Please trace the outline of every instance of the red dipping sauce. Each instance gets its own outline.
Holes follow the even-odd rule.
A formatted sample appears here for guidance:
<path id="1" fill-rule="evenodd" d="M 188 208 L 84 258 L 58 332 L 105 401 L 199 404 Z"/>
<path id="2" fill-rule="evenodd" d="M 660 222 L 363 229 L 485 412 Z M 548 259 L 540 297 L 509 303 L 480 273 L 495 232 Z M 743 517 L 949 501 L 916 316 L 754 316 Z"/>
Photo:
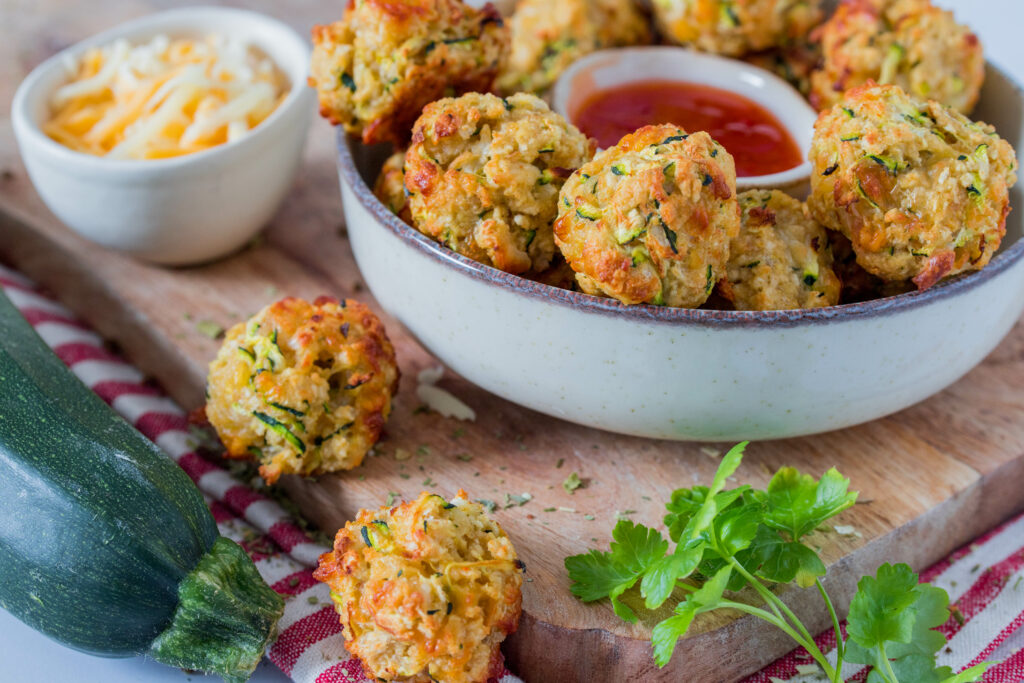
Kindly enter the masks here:
<path id="1" fill-rule="evenodd" d="M 766 175 L 791 169 L 803 163 L 802 155 L 791 135 L 772 113 L 757 103 L 741 95 L 714 87 L 677 81 L 642 81 L 595 92 L 571 113 L 574 122 L 586 135 L 596 138 L 601 149 L 612 147 L 625 135 L 647 125 L 668 123 L 679 126 L 688 132 L 706 131 L 734 157 L 737 175 L 744 177 Z"/>

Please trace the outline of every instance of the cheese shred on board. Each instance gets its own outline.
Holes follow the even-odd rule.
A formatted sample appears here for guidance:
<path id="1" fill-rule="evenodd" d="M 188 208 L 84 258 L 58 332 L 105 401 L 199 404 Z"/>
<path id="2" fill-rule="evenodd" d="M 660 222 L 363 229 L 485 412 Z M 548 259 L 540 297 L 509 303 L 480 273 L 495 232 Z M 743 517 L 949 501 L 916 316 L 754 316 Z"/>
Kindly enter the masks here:
<path id="1" fill-rule="evenodd" d="M 123 39 L 86 52 L 79 61 L 69 60 L 67 67 L 71 81 L 56 90 L 50 100 L 52 118 L 44 126 L 45 134 L 75 151 L 117 159 L 158 159 L 186 155 L 239 139 L 269 116 L 286 96 L 289 85 L 270 60 L 242 42 L 214 34 L 201 40 L 173 39 L 161 34 L 145 44 L 133 45 Z"/>

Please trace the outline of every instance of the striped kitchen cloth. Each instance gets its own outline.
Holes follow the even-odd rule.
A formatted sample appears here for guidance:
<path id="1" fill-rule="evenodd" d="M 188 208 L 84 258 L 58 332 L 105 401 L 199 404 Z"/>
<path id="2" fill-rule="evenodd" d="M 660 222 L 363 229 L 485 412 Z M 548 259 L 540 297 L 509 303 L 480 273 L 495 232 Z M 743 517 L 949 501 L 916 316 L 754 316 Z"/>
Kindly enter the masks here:
<path id="1" fill-rule="evenodd" d="M 278 636 L 268 649 L 267 657 L 297 683 L 369 683 L 359 662 L 345 651 L 339 619 L 332 605 L 327 586 L 314 580 L 311 572 L 320 554 L 329 550 L 313 542 L 277 502 L 257 492 L 199 453 L 200 440 L 190 428 L 185 412 L 158 389 L 146 382 L 142 373 L 105 347 L 102 339 L 64 307 L 41 294 L 31 282 L 17 273 L 0 265 L 0 286 L 37 332 L 76 375 L 127 420 L 175 460 L 195 482 L 205 498 L 222 534 L 243 545 L 266 582 L 286 599 L 285 611 L 278 625 Z M 498 683 L 523 683 L 505 670 Z"/>
<path id="2" fill-rule="evenodd" d="M 358 662 L 345 651 L 339 622 L 325 585 L 314 581 L 311 569 L 325 548 L 312 542 L 279 504 L 257 492 L 199 453 L 199 440 L 189 428 L 185 413 L 158 389 L 147 383 L 139 371 L 105 348 L 103 340 L 64 307 L 41 294 L 31 282 L 19 274 L 0 265 L 0 286 L 42 337 L 77 376 L 126 419 L 172 457 L 196 483 L 206 499 L 222 534 L 240 543 L 251 556 L 265 581 L 287 599 L 277 638 L 268 651 L 268 658 L 297 683 L 368 683 Z M 987 683 L 1024 683 L 1024 514 L 1001 525 L 922 573 L 921 578 L 941 587 L 950 594 L 952 609 L 950 620 L 940 628 L 950 640 L 938 660 L 957 671 L 985 660 L 1001 662 L 989 669 L 983 680 Z M 811 683 L 822 679 L 815 675 L 812 659 L 801 647 L 746 679 L 744 683 L 798 682 Z M 829 629 L 815 640 L 824 653 L 834 649 L 835 637 Z M 866 681 L 867 670 L 849 670 L 847 681 Z M 523 683 L 506 670 L 498 683 Z"/>

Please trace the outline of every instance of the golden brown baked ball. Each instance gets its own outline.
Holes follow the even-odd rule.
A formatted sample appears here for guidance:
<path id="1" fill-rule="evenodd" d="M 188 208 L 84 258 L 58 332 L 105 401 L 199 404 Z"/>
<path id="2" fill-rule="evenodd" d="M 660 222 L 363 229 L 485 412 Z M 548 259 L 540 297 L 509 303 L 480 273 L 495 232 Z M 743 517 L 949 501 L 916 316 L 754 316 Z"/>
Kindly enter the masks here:
<path id="1" fill-rule="evenodd" d="M 321 297 L 312 303 L 289 297 L 270 305 L 248 320 L 230 328 L 208 374 L 206 415 L 215 428 L 230 457 L 256 459 L 261 463 L 260 474 L 270 484 L 284 474 L 312 475 L 355 468 L 378 439 L 391 409 L 391 400 L 397 390 L 399 373 L 393 348 L 378 317 L 368 308 L 357 301 Z"/>
<path id="2" fill-rule="evenodd" d="M 601 49 L 650 43 L 651 35 L 647 19 L 631 0 L 520 0 L 510 23 L 512 39 L 512 51 L 505 70 L 499 78 L 499 88 L 505 93 L 526 92 L 541 92 L 550 87 L 565 69 L 582 56 Z"/>
<path id="3" fill-rule="evenodd" d="M 378 176 L 373 189 L 375 196 L 389 209 L 402 220 L 411 226 L 413 223 L 408 203 L 404 181 L 405 151 L 394 154 L 386 160 Z"/>
<path id="4" fill-rule="evenodd" d="M 637 130 L 575 172 L 562 189 L 554 239 L 585 293 L 612 297 L 626 304 L 648 303 L 676 307 L 698 307 L 708 298 L 718 279 L 725 275 L 730 240 L 739 233 L 740 214 L 735 187 L 736 179 L 733 158 L 705 132 L 689 134 L 672 125 L 653 125 Z"/>
<path id="5" fill-rule="evenodd" d="M 828 228 L 842 232 L 851 242 L 859 263 L 866 271 L 888 281 L 912 280 L 923 290 L 948 275 L 983 268 L 998 248 L 1005 233 L 1005 219 L 1010 209 L 1008 191 L 1016 180 L 1016 161 L 1013 149 L 987 124 L 973 122 L 956 111 L 932 101 L 915 100 L 897 86 L 869 83 L 847 92 L 840 104 L 822 113 L 816 123 L 810 156 L 812 193 L 807 202 L 813 217 Z"/>
<path id="6" fill-rule="evenodd" d="M 844 91 L 872 80 L 881 84 L 896 84 L 915 97 L 935 100 L 969 114 L 977 101 L 984 78 L 984 56 L 979 39 L 965 26 L 957 24 L 951 12 L 934 7 L 929 0 L 845 0 L 819 33 L 823 56 L 822 68 L 812 73 L 812 103 L 819 109 L 830 107 L 839 101 Z"/>
<path id="7" fill-rule="evenodd" d="M 486 513 L 481 505 L 467 500 L 468 495 L 462 490 L 452 502 L 424 491 L 416 500 L 388 509 L 364 510 L 336 534 L 333 551 L 322 555 L 314 577 L 328 584 L 343 627 L 346 649 L 361 660 L 369 679 L 410 683 L 482 683 L 499 674 L 502 664 L 499 646 L 506 636 L 516 630 L 521 609 L 522 565 L 508 536 Z"/>
<path id="8" fill-rule="evenodd" d="M 737 310 L 781 310 L 815 308 L 835 305 L 839 302 L 841 285 L 832 268 L 830 245 L 825 229 L 811 219 L 804 204 L 778 190 L 752 190 L 738 194 L 742 214 L 740 233 L 731 243 L 726 277 L 718 288 Z"/>
<path id="9" fill-rule="evenodd" d="M 821 0 L 804 0 L 797 2 L 790 0 L 653 0 L 654 13 L 658 26 L 667 39 L 680 44 L 691 45 L 700 50 L 731 56 L 738 56 L 783 45 L 805 37 L 810 30 L 822 20 Z"/>
<path id="10" fill-rule="evenodd" d="M 412 216 L 418 230 L 454 251 L 479 262 L 511 273 L 540 272 L 548 268 L 555 250 L 551 226 L 557 214 L 557 197 L 566 178 L 593 155 L 593 142 L 534 95 L 517 94 L 505 99 L 491 95 L 471 93 L 458 98 L 443 99 L 427 106 L 415 126 L 413 140 L 406 157 L 406 184 Z"/>
<path id="11" fill-rule="evenodd" d="M 491 90 L 509 46 L 509 33 L 497 11 L 489 4 L 479 11 L 458 0 L 361 0 L 349 3 L 342 21 L 312 28 L 313 46 L 309 84 L 318 90 L 321 114 L 335 125 L 342 125 L 349 133 L 361 135 L 364 143 L 392 141 L 399 145 L 408 140 L 411 127 L 425 105 L 447 94 Z"/>

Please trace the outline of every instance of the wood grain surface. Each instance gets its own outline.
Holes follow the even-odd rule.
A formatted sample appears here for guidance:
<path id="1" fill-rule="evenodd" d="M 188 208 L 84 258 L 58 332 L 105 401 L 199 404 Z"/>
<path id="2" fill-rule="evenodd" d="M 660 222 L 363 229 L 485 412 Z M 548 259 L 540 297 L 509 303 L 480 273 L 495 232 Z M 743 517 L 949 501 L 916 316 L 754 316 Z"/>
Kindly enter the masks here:
<path id="1" fill-rule="evenodd" d="M 755 670 L 792 647 L 781 634 L 752 619 L 706 614 L 663 671 L 652 666 L 648 641 L 650 622 L 630 626 L 615 618 L 607 604 L 583 605 L 570 596 L 562 559 L 592 547 L 606 547 L 618 513 L 651 525 L 660 524 L 664 502 L 674 488 L 709 481 L 718 461 L 703 444 L 668 443 L 614 435 L 562 422 L 510 404 L 450 375 L 441 382 L 478 412 L 476 423 L 460 423 L 418 410 L 414 377 L 434 361 L 396 321 L 384 318 L 403 367 L 401 392 L 378 454 L 355 472 L 311 480 L 286 479 L 282 485 L 313 521 L 330 534 L 362 507 L 380 507 L 391 492 L 408 499 L 426 487 L 449 497 L 459 488 L 500 505 L 495 515 L 514 540 L 527 568 L 522 626 L 504 647 L 510 666 L 530 683 L 588 681 L 730 681 Z M 310 297 L 325 293 L 373 302 L 354 263 L 342 222 L 331 129 L 319 121 L 310 136 L 303 167 L 289 198 L 258 243 L 225 260 L 201 267 L 169 269 L 146 265 L 86 243 L 61 225 L 42 205 L 20 162 L 8 114 L 15 87 L 33 66 L 61 48 L 122 21 L 180 3 L 163 0 L 112 0 L 94 4 L 54 0 L 0 0 L 0 258 L 39 281 L 118 346 L 188 410 L 201 404 L 206 366 L 219 344 L 197 332 L 197 322 L 208 320 L 226 327 L 285 294 Z M 857 534 L 815 533 L 830 568 L 826 585 L 845 609 L 858 577 L 885 561 L 903 561 L 922 568 L 1024 506 L 1024 390 L 1024 329 L 1020 324 L 984 363 L 951 388 L 923 404 L 869 425 L 817 437 L 754 444 L 735 481 L 763 486 L 776 468 L 788 464 L 818 475 L 833 465 L 852 480 L 863 501 L 838 519 Z M 238 4 L 277 16 L 305 34 L 312 24 L 337 18 L 343 2 L 253 0 Z M 793 591 L 786 599 L 814 628 L 824 628 L 827 618 L 816 593 Z M 587 484 L 570 495 L 560 484 L 575 471 Z M 530 502 L 505 508 L 506 494 L 532 494 Z"/>

